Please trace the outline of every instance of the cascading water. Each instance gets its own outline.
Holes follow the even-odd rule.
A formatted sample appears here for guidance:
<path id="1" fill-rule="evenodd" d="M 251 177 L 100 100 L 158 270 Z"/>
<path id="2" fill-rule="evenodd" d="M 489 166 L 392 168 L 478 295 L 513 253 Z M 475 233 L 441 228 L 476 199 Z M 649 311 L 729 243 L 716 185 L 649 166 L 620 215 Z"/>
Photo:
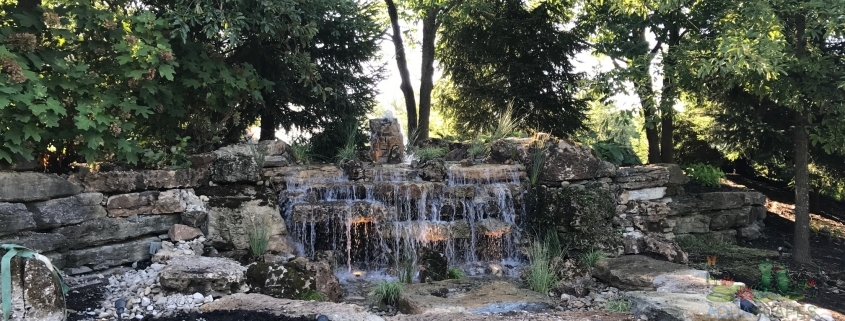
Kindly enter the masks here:
<path id="1" fill-rule="evenodd" d="M 409 255 L 415 263 L 420 247 L 426 247 L 445 253 L 449 266 L 460 266 L 468 263 L 514 261 L 518 260 L 519 219 L 523 212 L 520 168 L 513 165 L 480 165 L 467 167 L 450 165 L 445 182 L 423 182 L 409 165 L 378 165 L 368 170 L 365 181 L 349 181 L 342 172 L 332 165 L 305 167 L 299 170 L 291 170 L 285 181 L 285 187 L 280 194 L 280 201 L 288 226 L 289 234 L 302 251 L 299 255 L 310 256 L 321 250 L 332 250 L 339 264 L 348 270 L 379 270 L 396 266 L 401 257 Z"/>

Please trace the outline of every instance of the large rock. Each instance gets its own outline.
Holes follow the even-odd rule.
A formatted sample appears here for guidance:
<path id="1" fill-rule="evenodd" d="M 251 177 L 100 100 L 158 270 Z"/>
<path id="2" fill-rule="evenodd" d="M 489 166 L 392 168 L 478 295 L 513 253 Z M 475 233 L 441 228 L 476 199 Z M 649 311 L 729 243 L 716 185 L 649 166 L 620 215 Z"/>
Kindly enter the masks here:
<path id="1" fill-rule="evenodd" d="M 151 259 L 150 248 L 151 243 L 160 241 L 159 237 L 148 237 L 125 242 L 78 250 L 70 251 L 65 255 L 65 268 L 73 268 L 87 266 L 95 270 L 100 270 L 115 266 Z"/>
<path id="2" fill-rule="evenodd" d="M 206 313 L 218 311 L 265 311 L 270 313 L 292 317 L 301 317 L 312 319 L 321 314 L 326 315 L 331 321 L 385 321 L 382 317 L 368 313 L 366 308 L 353 304 L 346 304 L 327 302 L 313 302 L 298 300 L 280 299 L 261 294 L 253 293 L 247 294 L 239 293 L 218 299 L 213 302 L 202 305 L 200 311 Z"/>
<path id="3" fill-rule="evenodd" d="M 404 158 L 404 141 L 400 125 L 396 118 L 382 118 L 378 119 L 371 119 L 369 123 L 370 129 L 370 155 L 373 162 L 378 164 L 385 163 L 397 164 L 402 162 Z"/>
<path id="4" fill-rule="evenodd" d="M 64 251 L 69 247 L 70 243 L 68 239 L 64 235 L 56 233 L 40 233 L 28 231 L 29 232 L 21 232 L 0 237 L 0 244 L 16 244 L 31 249 L 40 253 L 55 251 Z"/>
<path id="5" fill-rule="evenodd" d="M 178 213 L 186 210 L 187 206 L 186 202 L 182 199 L 183 190 L 168 190 L 163 192 L 155 191 L 148 191 L 137 193 L 115 195 L 108 198 L 107 205 L 108 213 L 110 217 L 126 217 L 135 215 L 152 214 Z"/>
<path id="6" fill-rule="evenodd" d="M 10 262 L 10 270 L 12 282 L 11 286 L 12 290 L 11 304 L 12 308 L 10 321 L 61 321 L 65 319 L 65 303 L 60 284 L 52 277 L 52 267 L 37 259 L 23 259 L 15 256 Z M 5 250 L 0 250 L 0 256 L 5 254 Z"/>
<path id="7" fill-rule="evenodd" d="M 40 201 L 70 196 L 78 194 L 82 192 L 82 188 L 55 174 L 50 174 L 30 172 L 0 172 L 0 202 L 25 202 Z"/>
<path id="8" fill-rule="evenodd" d="M 180 224 L 174 224 L 168 232 L 168 237 L 173 241 L 188 241 L 203 235 L 202 231 L 198 228 Z"/>
<path id="9" fill-rule="evenodd" d="M 603 161 L 595 156 L 591 148 L 566 139 L 549 139 L 546 143 L 547 149 L 539 180 L 546 182 L 560 182 L 574 180 L 584 180 L 603 177 L 611 177 L 615 175 L 616 166 L 608 162 Z M 533 147 L 536 143 L 534 138 L 506 138 L 492 143 L 490 149 L 490 162 L 503 163 L 511 159 L 519 162 L 528 167 L 533 163 Z"/>
<path id="10" fill-rule="evenodd" d="M 247 280 L 250 286 L 258 292 L 278 298 L 299 299 L 310 292 L 317 292 L 323 295 L 326 300 L 336 301 L 340 298 L 342 291 L 338 279 L 333 273 L 332 264 L 328 259 L 318 260 L 311 260 L 299 257 L 285 264 L 273 264 L 257 263 L 249 266 L 247 273 Z M 331 254 L 326 256 L 330 258 Z"/>
<path id="11" fill-rule="evenodd" d="M 647 165 L 645 166 L 623 167 L 618 170 L 613 180 L 620 188 L 629 190 L 651 188 L 666 186 L 670 179 L 670 172 L 667 167 L 655 165 Z"/>
<path id="12" fill-rule="evenodd" d="M 742 313 L 738 306 L 732 302 L 720 303 L 708 301 L 703 294 L 647 292 L 638 291 L 627 293 L 631 303 L 631 313 L 636 317 L 656 321 L 683 321 L 706 320 L 719 320 L 723 319 L 751 321 L 758 320 L 752 314 Z M 720 309 L 723 313 L 719 314 Z"/>
<path id="13" fill-rule="evenodd" d="M 678 164 L 666 163 L 653 164 L 653 165 L 664 167 L 668 170 L 669 174 L 668 185 L 683 185 L 689 182 L 690 180 L 683 171 L 683 170 Z"/>
<path id="14" fill-rule="evenodd" d="M 699 233 L 706 233 L 710 231 L 710 216 L 704 215 L 689 215 L 691 216 L 674 217 L 666 219 L 673 228 L 672 232 L 678 234 Z"/>
<path id="15" fill-rule="evenodd" d="M 72 174 L 68 180 L 73 183 L 83 186 L 85 190 L 90 192 L 115 193 L 125 193 L 138 191 L 168 189 L 197 187 L 206 184 L 208 180 L 206 170 L 200 169 L 181 169 L 179 170 L 155 170 L 133 171 L 120 171 L 99 173 L 80 173 Z"/>
<path id="16" fill-rule="evenodd" d="M 440 160 L 428 160 L 428 161 L 420 163 L 417 168 L 420 176 L 423 180 L 427 181 L 438 182 L 442 182 L 446 177 L 447 170 L 444 161 Z"/>
<path id="17" fill-rule="evenodd" d="M 157 235 L 167 232 L 172 225 L 180 222 L 180 216 L 176 214 L 162 215 L 140 216 L 134 219 L 122 218 L 103 218 L 86 221 L 76 225 L 57 228 L 54 232 L 66 236 L 71 242 L 71 248 L 76 249 L 85 248 L 98 245 L 135 238 L 146 235 Z"/>
<path id="18" fill-rule="evenodd" d="M 666 187 L 656 187 L 652 188 L 648 188 L 635 190 L 630 190 L 623 193 L 627 195 L 627 200 L 631 201 L 640 200 L 653 200 L 663 198 L 666 194 Z"/>
<path id="19" fill-rule="evenodd" d="M 625 290 L 654 290 L 654 280 L 658 275 L 675 273 L 690 270 L 685 265 L 653 259 L 642 255 L 626 255 L 615 258 L 611 258 L 599 261 L 594 268 L 594 276 L 599 279 L 612 286 Z"/>
<path id="20" fill-rule="evenodd" d="M 182 256 L 169 260 L 165 268 L 160 271 L 159 280 L 163 289 L 186 294 L 201 293 L 217 297 L 234 293 L 245 292 L 249 289 L 244 280 L 246 269 L 237 262 L 229 259 L 218 257 L 186 256 Z"/>
<path id="21" fill-rule="evenodd" d="M 16 203 L 0 203 L 0 235 L 4 235 L 33 229 L 37 226 L 32 213 L 28 211 L 24 204 Z"/>
<path id="22" fill-rule="evenodd" d="M 197 189 L 197 193 L 201 195 L 207 195 L 209 199 L 207 203 L 208 213 L 205 227 L 201 229 L 206 233 L 206 237 L 219 245 L 240 250 L 249 250 L 249 235 L 260 228 L 264 228 L 270 240 L 267 250 L 274 253 L 281 252 L 291 253 L 294 249 L 287 239 L 286 225 L 279 212 L 277 195 L 271 191 L 262 187 L 230 185 Z"/>
<path id="23" fill-rule="evenodd" d="M 726 210 L 714 211 L 707 213 L 711 218 L 710 223 L 710 230 L 719 230 L 736 227 L 745 227 L 757 220 L 751 217 L 751 207 L 742 207 L 740 208 L 735 208 Z"/>
<path id="24" fill-rule="evenodd" d="M 100 205 L 104 197 L 101 193 L 84 193 L 74 196 L 29 204 L 27 207 L 33 214 L 34 219 L 39 229 L 56 227 L 77 224 L 89 220 L 105 217 L 107 214 L 106 210 Z"/>

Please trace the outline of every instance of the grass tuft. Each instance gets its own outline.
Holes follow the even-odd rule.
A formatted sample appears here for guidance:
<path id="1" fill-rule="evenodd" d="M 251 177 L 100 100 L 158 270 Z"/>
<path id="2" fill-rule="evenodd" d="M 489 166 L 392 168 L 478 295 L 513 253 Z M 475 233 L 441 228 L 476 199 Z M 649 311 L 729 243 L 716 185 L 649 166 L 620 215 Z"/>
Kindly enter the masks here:
<path id="1" fill-rule="evenodd" d="M 311 160 L 311 147 L 307 142 L 297 141 L 290 145 L 291 151 L 296 161 L 302 164 L 309 164 Z"/>
<path id="2" fill-rule="evenodd" d="M 319 301 L 317 302 L 325 301 L 324 295 L 314 290 L 310 290 L 306 292 L 305 292 L 300 295 L 299 299 L 305 301 Z"/>
<path id="3" fill-rule="evenodd" d="M 378 284 L 375 287 L 369 294 L 372 300 L 377 303 L 384 303 L 390 305 L 394 305 L 398 302 L 399 298 L 402 288 L 402 283 L 398 282 L 393 282 L 383 281 Z"/>
<path id="4" fill-rule="evenodd" d="M 596 263 L 606 258 L 602 251 L 593 249 L 588 252 L 584 253 L 580 256 L 580 262 L 589 268 L 595 267 Z"/>
<path id="5" fill-rule="evenodd" d="M 472 160 L 482 157 L 486 156 L 488 149 L 486 145 L 482 141 L 478 140 L 472 141 L 468 150 L 469 158 Z"/>
<path id="6" fill-rule="evenodd" d="M 465 275 L 462 269 L 455 267 L 451 268 L 447 271 L 447 278 L 450 279 L 461 279 L 465 277 Z"/>
<path id="7" fill-rule="evenodd" d="M 550 251 L 550 246 L 547 241 L 534 241 L 529 248 L 529 260 L 530 260 L 528 280 L 529 286 L 534 291 L 545 294 L 557 283 L 557 277 L 555 271 L 552 270 Z"/>
<path id="8" fill-rule="evenodd" d="M 446 155 L 447 151 L 445 148 L 439 147 L 428 147 L 419 149 L 416 153 L 417 159 L 418 157 L 419 162 L 425 162 L 430 160 L 443 158 Z"/>
<path id="9" fill-rule="evenodd" d="M 512 136 L 516 130 L 518 126 L 519 122 L 514 116 L 513 107 L 512 102 L 505 111 L 499 116 L 495 127 L 490 137 L 491 142 L 507 137 Z"/>
<path id="10" fill-rule="evenodd" d="M 605 306 L 605 311 L 609 312 L 613 312 L 620 313 L 630 312 L 631 308 L 631 304 L 629 299 L 623 297 L 614 298 L 606 301 Z"/>

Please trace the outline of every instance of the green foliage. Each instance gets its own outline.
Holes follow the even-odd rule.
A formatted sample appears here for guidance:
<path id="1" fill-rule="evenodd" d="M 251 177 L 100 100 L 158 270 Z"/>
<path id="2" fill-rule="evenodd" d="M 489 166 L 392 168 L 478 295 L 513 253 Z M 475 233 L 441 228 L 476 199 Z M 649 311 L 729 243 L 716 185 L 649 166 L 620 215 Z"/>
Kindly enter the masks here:
<path id="1" fill-rule="evenodd" d="M 537 185 L 541 173 L 545 165 L 546 158 L 548 154 L 549 143 L 548 145 L 549 136 L 538 134 L 535 138 L 532 144 L 529 174 L 529 179 L 532 185 Z"/>
<path id="2" fill-rule="evenodd" d="M 249 144 L 249 147 L 255 161 L 259 169 L 264 167 L 265 161 L 267 154 L 267 146 L 258 144 Z"/>
<path id="3" fill-rule="evenodd" d="M 492 133 L 489 138 L 490 143 L 491 142 L 511 136 L 519 126 L 519 120 L 515 118 L 514 114 L 513 105 L 509 104 L 505 110 L 501 114 L 496 116 L 496 126 L 493 128 Z"/>
<path id="4" fill-rule="evenodd" d="M 488 147 L 484 143 L 479 140 L 473 140 L 470 144 L 468 151 L 469 158 L 473 160 L 479 158 L 486 156 L 488 152 Z"/>
<path id="5" fill-rule="evenodd" d="M 1 244 L 0 247 L 5 253 L 0 260 L 0 301 L 2 301 L 2 310 L 3 320 L 9 320 L 12 310 L 12 286 L 11 263 L 12 258 L 16 256 L 26 259 L 34 259 L 43 262 L 52 275 L 53 281 L 58 284 L 64 299 L 69 289 L 63 280 L 61 272 L 53 266 L 49 259 L 33 250 L 14 244 Z"/>
<path id="6" fill-rule="evenodd" d="M 778 291 L 783 294 L 789 293 L 790 289 L 790 280 L 787 269 L 782 265 L 778 265 L 775 270 L 776 279 Z"/>
<path id="7" fill-rule="evenodd" d="M 625 313 L 630 312 L 631 308 L 631 303 L 629 299 L 624 297 L 617 298 L 613 298 L 606 301 L 605 306 L 605 311 L 615 313 Z"/>
<path id="8" fill-rule="evenodd" d="M 389 305 L 395 305 L 398 301 L 400 297 L 403 286 L 401 282 L 396 282 L 380 281 L 376 286 L 369 294 L 370 298 L 376 303 L 380 302 Z"/>
<path id="9" fill-rule="evenodd" d="M 595 267 L 596 263 L 606 258 L 603 252 L 599 250 L 594 249 L 584 253 L 580 256 L 579 261 L 587 267 L 591 268 Z"/>
<path id="10" fill-rule="evenodd" d="M 253 222 L 250 231 L 248 231 L 248 235 L 250 250 L 251 254 L 256 258 L 260 258 L 266 251 L 269 241 L 269 237 L 266 225 L 259 223 Z"/>
<path id="11" fill-rule="evenodd" d="M 605 249 L 614 252 L 622 243 L 622 235 L 612 224 L 612 218 L 616 210 L 616 202 L 613 194 L 597 185 L 563 187 L 565 188 L 553 188 L 540 185 L 530 188 L 528 198 L 528 222 L 539 230 L 543 230 L 547 226 L 566 226 L 570 232 L 559 242 L 575 249 Z"/>
<path id="12" fill-rule="evenodd" d="M 357 122 L 350 122 L 346 127 L 344 134 L 344 145 L 339 149 L 335 158 L 339 163 L 347 162 L 348 161 L 357 160 L 356 148 L 358 144 L 358 126 Z"/>
<path id="13" fill-rule="evenodd" d="M 420 162 L 425 162 L 430 160 L 439 159 L 443 158 L 448 152 L 446 148 L 440 147 L 426 147 L 424 148 L 420 148 L 415 154 Z"/>
<path id="14" fill-rule="evenodd" d="M 440 82 L 436 106 L 455 120 L 456 132 L 482 132 L 492 120 L 502 121 L 508 107 L 513 109 L 512 119 L 520 119 L 517 129 L 537 129 L 563 138 L 582 128 L 586 103 L 575 98 L 581 75 L 574 72 L 570 58 L 582 48 L 577 36 L 558 27 L 567 22 L 566 12 L 557 8 L 550 2 L 542 2 L 530 6 L 519 0 L 506 0 L 497 2 L 474 1 L 465 2 L 456 10 L 450 11 L 443 21 L 445 26 L 439 35 L 438 59 L 449 82 Z"/>
<path id="15" fill-rule="evenodd" d="M 190 137 L 177 137 L 178 144 L 172 146 L 168 149 L 160 150 L 147 149 L 142 156 L 141 161 L 147 168 L 164 169 L 173 169 L 188 168 L 191 164 L 187 150 L 188 148 Z"/>
<path id="16" fill-rule="evenodd" d="M 463 279 L 465 276 L 464 272 L 461 268 L 455 267 L 448 269 L 447 274 L 447 278 L 450 279 Z"/>
<path id="17" fill-rule="evenodd" d="M 311 146 L 308 142 L 301 140 L 297 140 L 289 146 L 293 156 L 298 163 L 303 164 L 309 164 L 311 160 Z"/>
<path id="18" fill-rule="evenodd" d="M 694 164 L 683 167 L 686 174 L 690 179 L 692 181 L 704 186 L 721 186 L 721 179 L 726 178 L 724 173 L 721 169 L 709 165 L 699 164 Z"/>
<path id="19" fill-rule="evenodd" d="M 682 164 L 694 164 L 699 163 L 719 167 L 722 165 L 724 157 L 720 151 L 714 147 L 706 140 L 709 136 L 704 128 L 710 128 L 711 124 L 709 117 L 698 116 L 689 111 L 675 118 L 675 129 L 673 134 L 673 138 L 675 145 L 675 152 L 674 157 L 675 163 Z"/>
<path id="20" fill-rule="evenodd" d="M 760 286 L 767 291 L 772 288 L 772 270 L 773 266 L 771 262 L 765 261 L 766 262 L 761 262 L 758 266 L 761 276 L 761 281 Z"/>
<path id="21" fill-rule="evenodd" d="M 610 162 L 617 165 L 626 166 L 643 164 L 630 146 L 621 144 L 611 141 L 600 141 L 590 145 L 600 159 Z"/>
<path id="22" fill-rule="evenodd" d="M 540 240 L 536 240 L 531 243 L 528 254 L 529 262 L 529 267 L 527 276 L 529 288 L 537 292 L 545 294 L 558 282 L 556 273 L 552 268 L 550 252 L 550 245 Z"/>
<path id="23" fill-rule="evenodd" d="M 299 299 L 301 300 L 308 301 L 319 301 L 317 302 L 325 301 L 325 299 L 324 295 L 316 291 L 312 290 L 308 290 L 300 295 Z"/>

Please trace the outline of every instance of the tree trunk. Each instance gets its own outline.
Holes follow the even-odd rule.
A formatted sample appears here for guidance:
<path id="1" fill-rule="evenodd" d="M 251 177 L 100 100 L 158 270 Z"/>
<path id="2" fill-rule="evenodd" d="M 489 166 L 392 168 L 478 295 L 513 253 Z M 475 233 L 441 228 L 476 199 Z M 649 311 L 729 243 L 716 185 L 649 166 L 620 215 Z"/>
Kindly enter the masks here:
<path id="1" fill-rule="evenodd" d="M 414 93 L 411 83 L 403 42 L 400 30 L 397 10 L 393 0 L 385 0 L 392 28 L 392 40 L 394 44 L 397 64 L 401 79 L 400 89 L 404 95 L 408 122 L 408 138 L 409 142 L 413 142 L 415 133 L 417 132 L 417 114 Z"/>
<path id="2" fill-rule="evenodd" d="M 809 241 L 809 225 L 810 221 L 809 212 L 809 164 L 808 159 L 809 139 L 806 130 L 806 122 L 807 118 L 804 111 L 796 113 L 796 122 L 794 136 L 795 164 L 795 207 L 794 211 L 795 219 L 793 258 L 796 262 L 804 264 L 811 263 L 811 259 Z"/>
<path id="3" fill-rule="evenodd" d="M 644 78 L 634 82 L 636 92 L 640 100 L 643 109 L 644 123 L 645 130 L 648 143 L 648 164 L 660 163 L 662 160 L 660 150 L 660 138 L 658 132 L 656 121 L 656 110 L 653 95 L 653 90 L 651 86 L 651 78 L 648 74 Z"/>
<path id="4" fill-rule="evenodd" d="M 421 74 L 419 106 L 418 133 L 417 140 L 429 139 L 429 126 L 431 102 L 431 95 L 433 88 L 433 84 L 435 45 L 436 32 L 437 28 L 436 19 L 439 12 L 439 8 L 431 8 L 427 10 L 423 23 Z"/>
<path id="5" fill-rule="evenodd" d="M 260 141 L 269 140 L 275 140 L 275 136 L 278 125 L 278 120 L 272 112 L 266 110 L 269 107 L 265 106 L 265 110 L 261 113 L 260 126 Z"/>
<path id="6" fill-rule="evenodd" d="M 668 47 L 663 62 L 663 87 L 661 97 L 660 109 L 661 117 L 661 146 L 660 150 L 661 156 L 662 163 L 674 163 L 674 143 L 673 139 L 674 129 L 674 104 L 677 97 L 676 80 L 674 72 L 675 62 L 675 54 L 676 48 L 680 41 L 680 36 L 678 28 L 672 28 L 669 32 L 669 38 L 667 42 Z"/>
<path id="7" fill-rule="evenodd" d="M 809 212 L 809 163 L 808 159 L 809 149 L 809 138 L 806 129 L 808 122 L 808 116 L 809 108 L 804 106 L 796 112 L 794 139 L 795 161 L 795 207 L 794 212 L 795 218 L 794 235 L 793 260 L 799 263 L 806 264 L 811 263 L 810 247 L 809 242 L 809 225 L 810 221 Z M 796 14 L 796 33 L 797 39 L 796 50 L 796 58 L 800 59 L 804 57 L 806 46 L 806 40 L 804 36 L 805 28 L 805 17 L 801 14 Z"/>

